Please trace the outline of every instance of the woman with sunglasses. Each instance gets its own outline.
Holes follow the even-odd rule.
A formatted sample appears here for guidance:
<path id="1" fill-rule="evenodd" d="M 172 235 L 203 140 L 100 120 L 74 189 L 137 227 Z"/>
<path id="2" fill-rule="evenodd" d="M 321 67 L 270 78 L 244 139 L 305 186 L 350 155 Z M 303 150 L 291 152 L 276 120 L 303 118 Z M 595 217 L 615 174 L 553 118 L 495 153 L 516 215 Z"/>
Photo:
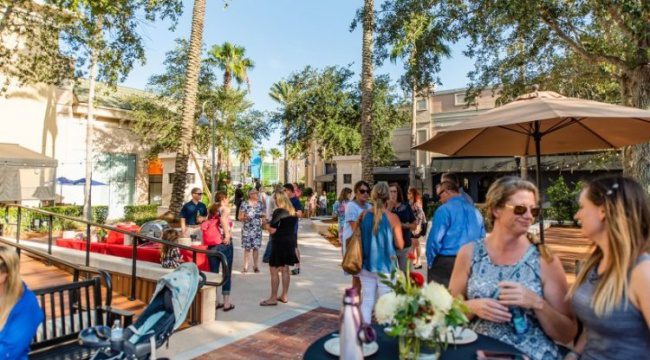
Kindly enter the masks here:
<path id="1" fill-rule="evenodd" d="M 0 244 L 0 357 L 4 359 L 28 359 L 29 346 L 39 325 L 43 320 L 43 314 L 34 295 L 21 280 L 19 268 L 20 260 L 15 250 Z"/>
<path id="2" fill-rule="evenodd" d="M 555 341 L 568 344 L 576 335 L 576 326 L 566 294 L 568 286 L 559 258 L 550 254 L 528 231 L 539 213 L 537 188 L 531 182 L 510 176 L 496 180 L 489 188 L 486 201 L 487 217 L 492 225 L 492 231 L 485 239 L 464 245 L 457 256 L 450 282 L 450 290 L 453 296 L 464 295 L 472 318 L 474 330 L 481 334 L 492 337 L 512 345 L 534 360 L 556 359 L 561 355 Z"/>
<path id="3" fill-rule="evenodd" d="M 641 186 L 632 179 L 619 176 L 607 176 L 589 182 L 582 191 L 579 198 L 579 210 L 574 217 L 580 222 L 583 235 L 594 243 L 595 249 L 586 261 L 569 293 L 575 313 L 585 327 L 574 349 L 565 359 L 647 359 L 650 353 L 650 207 L 647 195 Z"/>

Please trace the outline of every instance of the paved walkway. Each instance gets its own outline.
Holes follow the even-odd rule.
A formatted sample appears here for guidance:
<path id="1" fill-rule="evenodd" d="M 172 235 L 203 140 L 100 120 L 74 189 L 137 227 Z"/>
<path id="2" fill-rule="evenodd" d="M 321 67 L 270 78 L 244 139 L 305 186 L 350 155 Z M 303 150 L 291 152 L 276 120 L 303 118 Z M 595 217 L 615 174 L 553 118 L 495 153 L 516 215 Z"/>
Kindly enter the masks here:
<path id="1" fill-rule="evenodd" d="M 211 324 L 196 326 L 175 334 L 171 338 L 169 349 L 161 349 L 158 355 L 178 359 L 191 359 L 251 336 L 293 318 L 317 308 L 324 308 L 338 310 L 341 303 L 344 289 L 351 284 L 351 279 L 345 276 L 340 268 L 340 249 L 336 248 L 314 231 L 310 220 L 300 219 L 299 244 L 301 252 L 301 273 L 297 276 L 291 276 L 291 283 L 289 293 L 289 301 L 286 305 L 279 302 L 277 306 L 261 307 L 258 303 L 270 295 L 270 281 L 267 264 L 260 264 L 261 273 L 256 274 L 250 271 L 245 274 L 241 273 L 243 265 L 243 252 L 240 239 L 241 223 L 236 222 L 234 232 L 235 255 L 232 275 L 233 283 L 231 294 L 232 303 L 237 307 L 229 312 L 217 311 L 217 321 Z M 262 244 L 266 246 L 266 235 Z"/>

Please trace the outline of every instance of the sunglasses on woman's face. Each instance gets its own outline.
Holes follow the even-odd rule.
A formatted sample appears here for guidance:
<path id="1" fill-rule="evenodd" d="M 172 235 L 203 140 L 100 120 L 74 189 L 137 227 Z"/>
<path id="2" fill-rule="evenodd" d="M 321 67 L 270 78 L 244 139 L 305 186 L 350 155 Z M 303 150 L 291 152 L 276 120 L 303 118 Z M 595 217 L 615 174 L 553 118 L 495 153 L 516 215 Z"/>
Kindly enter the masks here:
<path id="1" fill-rule="evenodd" d="M 369 190 L 367 189 L 362 188 L 357 190 L 359 194 L 365 194 L 369 193 Z"/>
<path id="2" fill-rule="evenodd" d="M 540 211 L 540 207 L 529 207 L 522 205 L 514 205 L 506 204 L 505 206 L 509 208 L 513 209 L 513 213 L 520 216 L 526 214 L 526 212 L 530 209 L 531 214 L 533 217 L 537 217 L 539 215 Z"/>

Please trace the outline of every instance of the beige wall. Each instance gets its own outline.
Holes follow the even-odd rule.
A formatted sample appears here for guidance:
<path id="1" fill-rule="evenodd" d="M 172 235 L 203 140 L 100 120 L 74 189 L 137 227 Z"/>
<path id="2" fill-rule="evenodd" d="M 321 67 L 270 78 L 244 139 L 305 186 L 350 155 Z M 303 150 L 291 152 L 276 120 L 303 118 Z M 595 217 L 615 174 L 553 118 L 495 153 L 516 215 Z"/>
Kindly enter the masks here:
<path id="1" fill-rule="evenodd" d="M 66 177 L 70 179 L 77 179 L 85 177 L 86 104 L 76 104 L 74 96 L 70 88 L 60 88 L 42 85 L 33 85 L 21 87 L 11 86 L 6 97 L 0 97 L 0 122 L 3 126 L 0 136 L 0 142 L 14 143 L 58 160 L 57 177 Z M 119 153 L 134 154 L 136 161 L 136 172 L 134 200 L 135 204 L 143 204 L 148 202 L 148 184 L 147 165 L 144 146 L 135 134 L 128 129 L 128 112 L 123 110 L 98 107 L 96 116 L 93 146 L 94 153 Z M 57 194 L 64 193 L 64 203 L 83 203 L 83 185 L 73 187 L 57 187 Z M 93 195 L 93 205 L 107 205 L 107 196 L 101 195 L 106 191 L 105 187 L 92 187 L 97 196 Z M 121 214 L 121 211 L 111 211 L 112 214 Z"/>
<path id="2" fill-rule="evenodd" d="M 353 155 L 349 156 L 337 156 L 333 157 L 333 161 L 336 163 L 337 175 L 336 177 L 337 181 L 337 194 L 345 187 L 350 187 L 348 188 L 353 189 L 354 184 L 362 178 L 361 169 L 361 159 L 360 155 Z M 351 174 L 351 183 L 344 183 L 344 174 Z"/>

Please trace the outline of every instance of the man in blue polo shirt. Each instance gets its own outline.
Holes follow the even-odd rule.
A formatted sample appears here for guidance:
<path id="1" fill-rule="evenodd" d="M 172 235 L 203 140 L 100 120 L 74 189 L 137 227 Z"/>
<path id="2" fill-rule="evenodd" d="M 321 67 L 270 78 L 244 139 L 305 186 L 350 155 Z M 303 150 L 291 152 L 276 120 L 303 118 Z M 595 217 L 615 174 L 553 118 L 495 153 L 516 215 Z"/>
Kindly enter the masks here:
<path id="1" fill-rule="evenodd" d="M 193 188 L 191 191 L 191 195 L 192 199 L 183 206 L 180 212 L 181 234 L 185 237 L 189 236 L 188 228 L 192 229 L 191 233 L 193 234 L 196 232 L 198 236 L 201 231 L 195 231 L 198 226 L 207 216 L 207 208 L 205 204 L 201 202 L 202 192 L 200 188 Z"/>
<path id="2" fill-rule="evenodd" d="M 435 281 L 447 287 L 453 268 L 456 256 L 461 246 L 468 242 L 479 240 L 485 237 L 485 231 L 483 218 L 479 211 L 460 194 L 458 184 L 450 181 L 443 181 L 436 190 L 442 204 L 436 211 L 433 217 L 431 230 L 426 243 L 426 253 L 428 268 L 428 282 Z"/>
<path id="3" fill-rule="evenodd" d="M 296 194 L 296 190 L 293 184 L 289 183 L 283 185 L 284 191 L 287 196 L 291 202 L 296 212 L 296 217 L 301 218 L 303 213 L 303 209 L 302 204 L 300 200 Z M 294 269 L 291 271 L 292 275 L 298 275 L 300 272 L 300 253 L 298 245 L 296 247 L 296 255 L 299 261 L 295 265 Z M 296 222 L 296 235 L 298 232 L 299 224 L 300 223 Z"/>

